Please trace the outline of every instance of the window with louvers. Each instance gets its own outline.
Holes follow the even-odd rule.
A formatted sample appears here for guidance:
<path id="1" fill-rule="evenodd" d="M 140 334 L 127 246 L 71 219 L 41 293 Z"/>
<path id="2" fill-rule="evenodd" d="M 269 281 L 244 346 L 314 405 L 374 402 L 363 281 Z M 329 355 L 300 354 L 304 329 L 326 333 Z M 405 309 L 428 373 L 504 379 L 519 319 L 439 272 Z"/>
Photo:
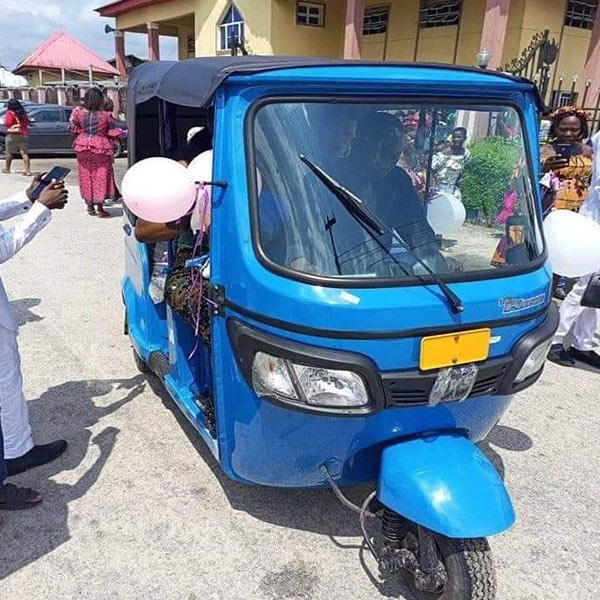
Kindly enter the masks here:
<path id="1" fill-rule="evenodd" d="M 461 0 L 422 0 L 419 16 L 419 28 L 427 28 L 451 26 L 456 26 L 460 23 L 461 9 Z"/>
<path id="2" fill-rule="evenodd" d="M 363 25 L 363 35 L 372 35 L 386 33 L 389 23 L 390 5 L 384 5 L 382 6 L 374 6 L 366 8 L 364 12 Z"/>
<path id="3" fill-rule="evenodd" d="M 565 25 L 567 26 L 585 29 L 593 29 L 594 22 L 596 15 L 598 6 L 598 2 L 593 0 L 569 0 L 565 16 Z"/>

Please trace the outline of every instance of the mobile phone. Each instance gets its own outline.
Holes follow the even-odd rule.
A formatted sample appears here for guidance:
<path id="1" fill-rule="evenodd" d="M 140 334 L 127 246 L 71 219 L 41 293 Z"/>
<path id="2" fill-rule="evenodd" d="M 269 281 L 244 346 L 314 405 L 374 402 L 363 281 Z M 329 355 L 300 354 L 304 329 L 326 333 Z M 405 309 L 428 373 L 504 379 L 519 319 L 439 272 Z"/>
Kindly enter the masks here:
<path id="1" fill-rule="evenodd" d="M 43 190 L 54 180 L 58 182 L 63 180 L 67 176 L 71 169 L 59 166 L 55 166 L 47 173 L 43 176 L 38 184 L 32 191 L 29 196 L 30 196 L 31 200 L 36 200 L 40 195 Z"/>
<path id="2" fill-rule="evenodd" d="M 575 150 L 575 143 L 555 143 L 555 149 L 557 156 L 566 160 L 570 159 L 573 154 Z"/>

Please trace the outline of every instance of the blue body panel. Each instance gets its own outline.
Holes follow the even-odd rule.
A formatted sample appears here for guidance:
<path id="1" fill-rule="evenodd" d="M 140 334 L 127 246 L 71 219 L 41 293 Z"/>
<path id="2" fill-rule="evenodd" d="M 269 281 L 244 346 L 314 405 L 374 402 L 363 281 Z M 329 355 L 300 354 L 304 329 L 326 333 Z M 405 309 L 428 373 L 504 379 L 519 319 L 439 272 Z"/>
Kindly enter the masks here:
<path id="1" fill-rule="evenodd" d="M 217 420 L 217 440 L 210 438 L 192 398 L 208 379 L 182 363 L 190 360 L 182 342 L 189 333 L 182 325 L 161 323 L 142 331 L 130 326 L 131 336 L 144 359 L 157 344 L 170 354 L 174 367 L 165 380 L 171 394 L 213 449 L 228 476 L 239 481 L 286 487 L 315 487 L 324 485 L 320 467 L 325 462 L 341 485 L 378 479 L 383 449 L 406 436 L 439 429 L 461 429 L 474 441 L 484 438 L 511 402 L 508 396 L 482 396 L 457 404 L 390 409 L 364 417 L 326 416 L 288 410 L 258 397 L 241 376 L 227 332 L 226 319 L 235 318 L 282 338 L 321 347 L 347 350 L 369 356 L 382 372 L 417 368 L 421 336 L 386 339 L 343 339 L 342 331 L 384 332 L 498 322 L 493 331 L 492 358 L 508 354 L 519 339 L 543 320 L 541 316 L 519 323 L 501 324 L 507 317 L 535 315 L 549 299 L 550 270 L 546 267 L 518 276 L 450 284 L 453 290 L 466 302 L 462 315 L 451 314 L 435 286 L 409 286 L 390 288 L 327 288 L 288 279 L 268 270 L 258 261 L 253 246 L 246 160 L 247 144 L 245 125 L 249 109 L 261 97 L 299 94 L 306 95 L 396 96 L 487 99 L 515 104 L 522 112 L 530 147 L 536 149 L 536 110 L 530 86 L 487 73 L 393 67 L 329 67 L 288 69 L 229 78 L 215 96 L 216 125 L 213 179 L 227 181 L 227 188 L 213 188 L 211 239 L 211 282 L 224 287 L 227 300 L 244 310 L 227 309 L 224 315 L 212 319 L 212 384 Z M 543 295 L 546 302 L 507 316 L 498 300 L 508 296 L 527 298 Z M 124 285 L 126 306 L 151 302 L 147 296 L 129 292 L 137 275 L 128 271 Z M 262 318 L 302 325 L 322 332 L 305 334 L 263 323 Z M 208 370 L 209 356 L 196 357 Z M 170 328 L 171 350 L 166 335 L 157 333 Z M 247 316 L 249 311 L 263 317 L 257 321 Z M 537 164 L 537 150 L 532 150 L 532 164 Z"/>
<path id="2" fill-rule="evenodd" d="M 378 487 L 378 497 L 381 502 L 406 518 L 427 528 L 452 538 L 485 537 L 506 530 L 514 523 L 515 515 L 512 504 L 505 487 L 495 468 L 477 447 L 466 438 L 456 435 L 438 435 L 414 439 L 384 448 L 382 456 Z"/>

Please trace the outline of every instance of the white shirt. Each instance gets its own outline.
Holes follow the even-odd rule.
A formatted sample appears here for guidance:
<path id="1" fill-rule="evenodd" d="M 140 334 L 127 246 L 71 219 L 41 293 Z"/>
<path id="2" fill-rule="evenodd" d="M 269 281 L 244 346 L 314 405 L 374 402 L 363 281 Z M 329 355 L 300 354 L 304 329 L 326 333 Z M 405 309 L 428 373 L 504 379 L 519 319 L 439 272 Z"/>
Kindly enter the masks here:
<path id="1" fill-rule="evenodd" d="M 0 225 L 0 263 L 4 263 L 13 256 L 50 222 L 51 218 L 50 210 L 43 205 L 29 200 L 25 192 L 21 192 L 10 197 L 0 200 L 0 221 L 19 216 L 10 227 L 4 228 Z M 12 314 L 4 287 L 0 277 L 0 326 L 13 331 L 17 331 L 17 325 Z"/>
<path id="2" fill-rule="evenodd" d="M 579 212 L 584 216 L 591 218 L 600 225 L 600 132 L 594 135 L 592 139 L 593 157 L 592 179 L 587 198 L 582 205 Z"/>

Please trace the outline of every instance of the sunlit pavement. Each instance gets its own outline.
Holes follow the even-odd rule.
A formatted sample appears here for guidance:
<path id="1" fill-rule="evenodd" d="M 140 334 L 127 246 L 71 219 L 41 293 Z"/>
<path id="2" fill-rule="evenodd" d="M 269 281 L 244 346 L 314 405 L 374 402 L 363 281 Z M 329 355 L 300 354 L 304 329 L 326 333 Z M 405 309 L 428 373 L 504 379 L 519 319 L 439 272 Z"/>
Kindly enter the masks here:
<path id="1" fill-rule="evenodd" d="M 42 442 L 65 436 L 71 445 L 67 454 L 56 462 L 13 479 L 17 483 L 37 488 L 45 495 L 43 505 L 30 511 L 1 514 L 0 543 L 0 598 L 71 599 L 211 599 L 372 600 L 383 597 L 402 598 L 404 588 L 398 578 L 381 583 L 371 559 L 363 549 L 356 519 L 326 491 L 292 491 L 243 486 L 229 481 L 159 386 L 136 373 L 127 338 L 122 335 L 123 317 L 119 285 L 122 269 L 121 218 L 103 220 L 88 216 L 73 187 L 70 202 L 30 246 L 0 268 L 19 321 L 25 383 L 36 439 Z M 492 540 L 501 600 L 596 600 L 600 551 L 599 498 L 600 380 L 597 373 L 548 365 L 538 385 L 516 397 L 509 412 L 489 438 L 485 449 L 505 475 L 519 518 L 513 530 Z M 4 196 L 25 186 L 25 177 L 0 175 L 0 193 Z M 34 168 L 47 168 L 56 163 L 75 166 L 73 159 L 35 159 Z M 350 491 L 356 501 L 364 496 L 366 487 Z M 120 207 L 110 208 L 118 216 Z"/>

